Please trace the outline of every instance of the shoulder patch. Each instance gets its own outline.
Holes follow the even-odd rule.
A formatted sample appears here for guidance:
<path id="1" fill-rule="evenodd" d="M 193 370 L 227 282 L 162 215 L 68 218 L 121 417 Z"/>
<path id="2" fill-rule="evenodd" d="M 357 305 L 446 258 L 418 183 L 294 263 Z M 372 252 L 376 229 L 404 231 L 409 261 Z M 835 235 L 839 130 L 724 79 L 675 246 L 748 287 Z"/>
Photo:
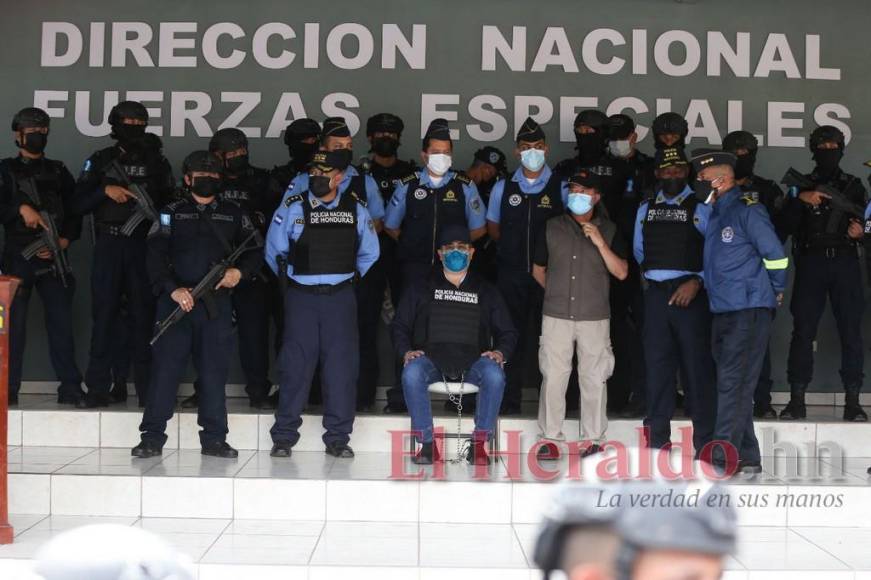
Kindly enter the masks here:
<path id="1" fill-rule="evenodd" d="M 419 176 L 417 172 L 413 172 L 400 180 L 400 183 L 404 184 L 408 184 L 409 183 L 415 179 L 417 179 Z"/>
<path id="2" fill-rule="evenodd" d="M 458 173 L 455 175 L 455 179 L 466 185 L 471 185 L 472 181 L 468 176 L 463 173 Z"/>
<path id="3" fill-rule="evenodd" d="M 753 191 L 751 192 L 747 192 L 741 196 L 741 200 L 744 204 L 748 206 L 760 203 L 759 202 L 759 196 L 757 192 Z"/>
<path id="4" fill-rule="evenodd" d="M 284 203 L 285 207 L 290 207 L 293 203 L 302 202 L 304 197 L 300 194 L 296 194 L 294 195 L 288 196 Z"/>
<path id="5" fill-rule="evenodd" d="M 367 203 L 363 200 L 353 191 L 351 191 L 350 194 L 353 199 L 359 204 L 363 206 L 364 208 L 367 207 Z"/>

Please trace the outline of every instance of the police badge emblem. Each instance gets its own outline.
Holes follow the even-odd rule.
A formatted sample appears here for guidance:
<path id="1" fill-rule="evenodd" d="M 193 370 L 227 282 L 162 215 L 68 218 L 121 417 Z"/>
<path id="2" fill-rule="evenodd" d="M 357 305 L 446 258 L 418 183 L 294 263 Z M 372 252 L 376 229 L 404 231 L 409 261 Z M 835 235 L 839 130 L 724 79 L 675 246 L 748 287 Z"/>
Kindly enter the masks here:
<path id="1" fill-rule="evenodd" d="M 414 198 L 418 200 L 422 200 L 426 198 L 427 196 L 427 192 L 425 189 L 421 188 L 417 188 L 414 192 Z"/>
<path id="2" fill-rule="evenodd" d="M 521 203 L 522 199 L 520 194 L 514 194 L 510 195 L 508 201 L 509 205 L 513 207 L 517 207 Z"/>

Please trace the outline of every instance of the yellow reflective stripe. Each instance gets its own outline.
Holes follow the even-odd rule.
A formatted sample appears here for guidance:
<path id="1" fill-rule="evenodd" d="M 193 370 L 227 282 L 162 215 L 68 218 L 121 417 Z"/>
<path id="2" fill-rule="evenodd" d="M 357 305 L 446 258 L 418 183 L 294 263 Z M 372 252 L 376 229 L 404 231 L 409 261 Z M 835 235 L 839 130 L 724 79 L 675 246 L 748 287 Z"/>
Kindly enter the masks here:
<path id="1" fill-rule="evenodd" d="M 788 265 L 788 258 L 784 258 L 775 260 L 769 260 L 763 259 L 763 262 L 766 269 L 771 270 L 778 270 L 787 269 Z"/>

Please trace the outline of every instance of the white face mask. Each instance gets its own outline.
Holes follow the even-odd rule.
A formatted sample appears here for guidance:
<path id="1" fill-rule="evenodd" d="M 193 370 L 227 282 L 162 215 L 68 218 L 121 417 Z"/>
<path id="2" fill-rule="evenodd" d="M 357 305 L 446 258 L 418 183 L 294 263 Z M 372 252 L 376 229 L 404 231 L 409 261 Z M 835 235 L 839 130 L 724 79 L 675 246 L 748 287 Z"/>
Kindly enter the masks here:
<path id="1" fill-rule="evenodd" d="M 629 140 L 617 140 L 609 142 L 609 150 L 612 156 L 619 158 L 626 158 L 632 153 L 632 146 Z"/>
<path id="2" fill-rule="evenodd" d="M 447 154 L 429 154 L 428 156 L 427 165 L 428 169 L 434 174 L 438 176 L 442 176 L 450 169 L 452 162 L 451 156 Z"/>

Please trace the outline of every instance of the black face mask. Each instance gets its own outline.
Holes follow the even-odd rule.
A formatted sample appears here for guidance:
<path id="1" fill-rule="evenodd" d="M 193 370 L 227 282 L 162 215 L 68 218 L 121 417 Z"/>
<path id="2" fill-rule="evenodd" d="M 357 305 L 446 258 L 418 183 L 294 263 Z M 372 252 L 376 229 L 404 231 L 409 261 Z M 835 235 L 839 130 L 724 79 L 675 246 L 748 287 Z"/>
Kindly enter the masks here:
<path id="1" fill-rule="evenodd" d="M 750 177 L 753 175 L 756 159 L 756 153 L 754 152 L 741 155 L 738 154 L 735 167 L 735 178 L 739 180 Z"/>
<path id="2" fill-rule="evenodd" d="M 246 154 L 230 158 L 225 160 L 225 167 L 228 173 L 235 175 L 243 173 L 249 166 L 249 156 Z"/>
<path id="3" fill-rule="evenodd" d="M 388 137 L 379 137 L 381 138 L 374 139 L 372 143 L 372 151 L 382 157 L 392 157 L 396 155 L 399 145 L 398 140 Z"/>
<path id="4" fill-rule="evenodd" d="M 695 180 L 692 186 L 697 199 L 702 203 L 706 203 L 708 199 L 715 191 L 712 180 Z"/>
<path id="5" fill-rule="evenodd" d="M 138 147 L 142 145 L 144 140 L 146 125 L 141 125 L 119 124 L 113 127 L 113 133 L 119 142 L 126 146 Z"/>
<path id="6" fill-rule="evenodd" d="M 686 178 L 665 178 L 660 180 L 660 186 L 663 193 L 669 197 L 673 197 L 683 192 L 688 182 Z"/>
<path id="7" fill-rule="evenodd" d="M 318 143 L 291 142 L 288 148 L 290 157 L 298 167 L 305 167 L 311 160 L 311 159 L 318 148 Z"/>
<path id="8" fill-rule="evenodd" d="M 40 154 L 45 150 L 47 143 L 47 134 L 39 132 L 32 132 L 24 135 L 24 143 L 15 142 L 17 146 L 33 154 Z"/>
<path id="9" fill-rule="evenodd" d="M 813 155 L 813 158 L 817 165 L 819 172 L 825 175 L 830 175 L 836 171 L 843 156 L 843 150 L 839 149 L 816 149 Z"/>
<path id="10" fill-rule="evenodd" d="M 592 133 L 586 133 L 582 134 L 576 133 L 576 139 L 579 158 L 584 165 L 591 164 L 599 160 L 604 153 L 605 143 L 604 138 L 597 132 Z"/>
<path id="11" fill-rule="evenodd" d="M 223 181 L 219 178 L 201 176 L 193 178 L 190 188 L 191 192 L 199 197 L 206 198 L 211 198 L 216 196 L 221 190 L 223 186 Z"/>
<path id="12" fill-rule="evenodd" d="M 331 191 L 331 177 L 322 175 L 314 176 L 309 175 L 309 189 L 317 198 L 322 198 L 328 195 Z"/>

